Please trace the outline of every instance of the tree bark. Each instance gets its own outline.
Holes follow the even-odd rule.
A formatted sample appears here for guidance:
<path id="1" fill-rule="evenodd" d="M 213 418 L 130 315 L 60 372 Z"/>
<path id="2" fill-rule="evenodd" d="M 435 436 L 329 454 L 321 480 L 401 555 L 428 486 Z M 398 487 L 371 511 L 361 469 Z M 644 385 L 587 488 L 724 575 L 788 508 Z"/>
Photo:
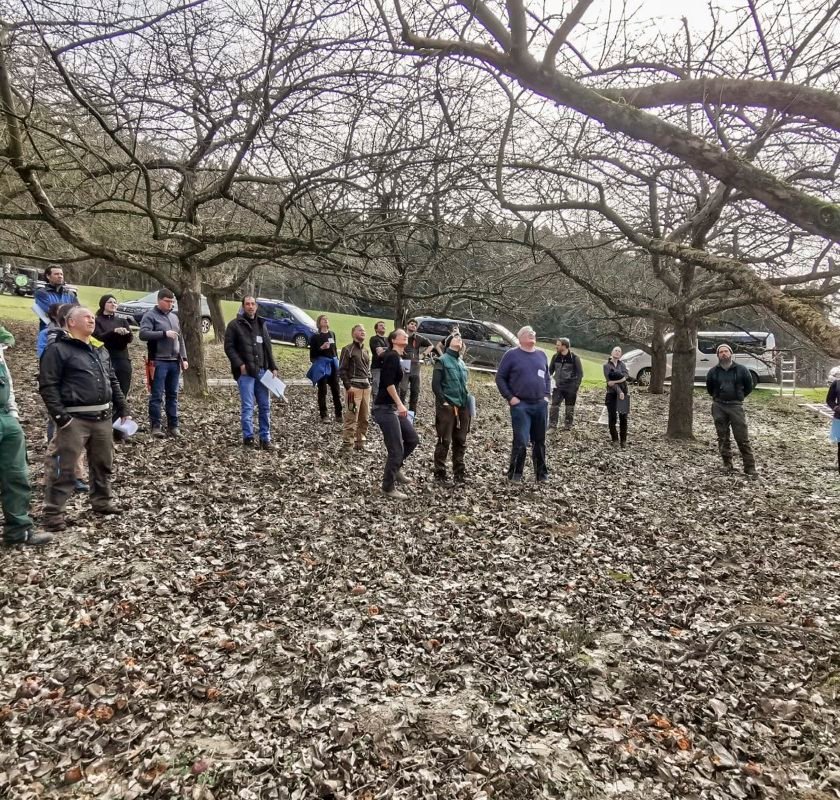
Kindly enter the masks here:
<path id="1" fill-rule="evenodd" d="M 212 327 L 216 343 L 223 342 L 224 338 L 226 325 L 219 295 L 211 293 L 207 295 L 207 299 L 210 312 Z"/>
<path id="2" fill-rule="evenodd" d="M 195 269 L 187 266 L 182 268 L 181 290 L 178 296 L 178 306 L 179 316 L 188 356 L 189 368 L 184 374 L 184 391 L 191 396 L 204 396 L 208 392 L 203 337 L 201 330 L 201 273 Z"/>
<path id="3" fill-rule="evenodd" d="M 693 409 L 694 379 L 696 367 L 697 323 L 692 317 L 675 321 L 673 341 L 673 353 L 671 387 L 669 398 L 669 412 L 666 437 L 676 439 L 693 439 Z"/>
<path id="4" fill-rule="evenodd" d="M 666 325 L 661 321 L 657 319 L 654 322 L 654 326 L 651 344 L 651 377 L 649 387 L 649 394 L 663 394 L 667 370 L 667 358 L 666 347 L 664 339 Z"/>

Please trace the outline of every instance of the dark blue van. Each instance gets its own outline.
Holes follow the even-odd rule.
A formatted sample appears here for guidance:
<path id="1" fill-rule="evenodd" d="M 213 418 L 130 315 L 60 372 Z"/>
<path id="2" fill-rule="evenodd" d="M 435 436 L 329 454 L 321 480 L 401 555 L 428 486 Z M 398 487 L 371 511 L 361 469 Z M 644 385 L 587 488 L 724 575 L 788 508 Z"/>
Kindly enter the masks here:
<path id="1" fill-rule="evenodd" d="M 258 309 L 257 314 L 265 319 L 272 341 L 290 343 L 297 347 L 307 347 L 313 334 L 317 332 L 315 321 L 303 310 L 292 304 L 276 300 L 261 298 L 257 298 Z"/>

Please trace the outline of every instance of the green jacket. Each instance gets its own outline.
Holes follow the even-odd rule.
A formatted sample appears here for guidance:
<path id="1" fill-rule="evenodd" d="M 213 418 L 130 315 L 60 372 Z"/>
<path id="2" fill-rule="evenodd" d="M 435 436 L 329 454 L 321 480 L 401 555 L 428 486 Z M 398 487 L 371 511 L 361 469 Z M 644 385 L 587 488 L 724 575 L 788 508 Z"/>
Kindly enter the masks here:
<path id="1" fill-rule="evenodd" d="M 461 408 L 467 407 L 469 394 L 467 388 L 468 371 L 460 356 L 449 348 L 437 361 L 434 368 L 432 386 L 436 401 L 440 404 L 446 403 Z"/>

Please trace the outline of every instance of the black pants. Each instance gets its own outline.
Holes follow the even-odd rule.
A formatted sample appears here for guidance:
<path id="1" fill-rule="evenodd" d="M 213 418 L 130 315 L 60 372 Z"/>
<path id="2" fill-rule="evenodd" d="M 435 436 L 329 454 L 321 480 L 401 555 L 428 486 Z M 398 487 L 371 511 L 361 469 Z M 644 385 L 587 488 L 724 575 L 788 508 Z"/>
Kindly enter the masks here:
<path id="1" fill-rule="evenodd" d="M 575 406 L 577 397 L 577 386 L 561 386 L 554 387 L 550 411 L 550 418 L 549 423 L 551 427 L 557 427 L 559 420 L 559 414 L 561 403 L 565 402 L 565 414 L 564 423 L 566 427 L 571 427 L 573 423 Z"/>
<path id="2" fill-rule="evenodd" d="M 723 403 L 714 400 L 711 409 L 718 440 L 719 452 L 724 463 L 731 465 L 732 457 L 730 430 L 741 455 L 745 471 L 750 472 L 755 471 L 755 459 L 749 439 L 745 410 L 743 404 L 739 402 Z"/>
<path id="3" fill-rule="evenodd" d="M 117 355 L 111 353 L 111 361 L 114 372 L 124 396 L 128 396 L 130 389 L 132 373 L 132 368 L 131 361 L 124 352 Z M 113 435 L 115 440 L 120 440 L 124 438 L 124 434 L 114 431 Z M 116 421 L 120 417 L 116 409 L 112 420 Z"/>
<path id="4" fill-rule="evenodd" d="M 435 425 L 437 434 L 437 442 L 434 452 L 434 473 L 436 477 L 445 478 L 446 474 L 446 462 L 450 446 L 452 447 L 452 461 L 453 473 L 456 478 L 465 478 L 465 460 L 466 442 L 470 427 L 471 420 L 468 407 L 458 408 L 456 417 L 454 406 L 436 405 Z"/>
<path id="5" fill-rule="evenodd" d="M 419 438 L 410 419 L 406 417 L 401 417 L 397 414 L 395 405 L 374 405 L 373 410 L 373 415 L 381 430 L 387 451 L 387 458 L 383 475 L 382 486 L 383 491 L 389 491 L 394 488 L 396 473 L 402 466 L 405 459 L 409 457 L 419 443 Z"/>
<path id="6" fill-rule="evenodd" d="M 628 414 L 621 414 L 617 413 L 617 403 L 618 399 L 616 394 L 610 393 L 606 399 L 606 404 L 608 412 L 608 421 L 609 429 L 612 441 L 617 441 L 626 442 L 627 437 L 628 419 Z M 618 430 L 616 424 L 618 420 Z"/>
<path id="7" fill-rule="evenodd" d="M 327 417 L 326 395 L 328 385 L 331 391 L 334 409 L 336 419 L 342 419 L 342 406 L 338 375 L 336 371 L 320 379 L 317 383 L 317 392 L 319 412 L 322 419 Z"/>
<path id="8" fill-rule="evenodd" d="M 400 385 L 399 394 L 401 401 L 405 404 L 406 395 L 407 391 L 409 397 L 408 410 L 416 412 L 420 389 L 420 373 L 416 374 L 410 374 L 404 378 Z"/>

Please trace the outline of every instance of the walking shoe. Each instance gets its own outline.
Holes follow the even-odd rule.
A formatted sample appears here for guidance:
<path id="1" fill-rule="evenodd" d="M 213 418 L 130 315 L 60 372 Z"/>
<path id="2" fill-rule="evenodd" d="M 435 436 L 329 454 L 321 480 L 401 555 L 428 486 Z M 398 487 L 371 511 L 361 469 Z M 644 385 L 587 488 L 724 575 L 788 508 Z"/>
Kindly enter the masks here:
<path id="1" fill-rule="evenodd" d="M 181 434 L 180 433 L 179 427 L 174 427 L 168 428 L 167 433 L 169 437 L 174 438 L 179 438 Z"/>
<path id="2" fill-rule="evenodd" d="M 620 447 L 621 449 L 625 449 L 627 445 L 625 440 L 620 442 Z"/>
<path id="3" fill-rule="evenodd" d="M 751 480 L 755 480 L 759 477 L 758 473 L 754 467 L 752 468 L 746 468 L 744 472 L 746 478 Z"/>
<path id="4" fill-rule="evenodd" d="M 399 469 L 395 475 L 395 479 L 397 483 L 403 484 L 407 484 L 410 482 L 401 469 Z"/>
<path id="5" fill-rule="evenodd" d="M 242 443 L 243 447 L 249 448 L 253 447 L 255 443 L 253 437 L 246 437 L 248 438 L 243 438 Z"/>
<path id="6" fill-rule="evenodd" d="M 267 440 L 260 440 L 259 445 L 259 450 L 270 451 L 275 451 L 276 447 L 271 441 Z"/>
<path id="7" fill-rule="evenodd" d="M 445 484 L 447 481 L 447 477 L 446 473 L 434 473 L 434 481 L 439 484 Z"/>
<path id="8" fill-rule="evenodd" d="M 50 532 L 60 532 L 66 530 L 67 525 L 63 516 L 59 517 L 49 518 L 43 520 L 42 524 L 43 530 Z"/>
<path id="9" fill-rule="evenodd" d="M 151 433 L 152 437 L 160 439 L 165 438 L 165 434 L 160 426 L 152 426 Z"/>
<path id="10" fill-rule="evenodd" d="M 405 500 L 410 499 L 407 497 L 409 496 L 395 487 L 389 490 L 383 490 L 382 494 L 390 499 L 399 500 Z"/>
<path id="11" fill-rule="evenodd" d="M 461 474 L 455 474 L 453 477 L 454 482 L 457 484 L 462 484 L 462 485 L 466 483 L 466 479 L 465 475 Z"/>
<path id="12" fill-rule="evenodd" d="M 324 416 L 320 418 L 320 422 L 323 424 L 329 424 L 330 421 L 329 421 L 328 417 Z"/>
<path id="13" fill-rule="evenodd" d="M 726 473 L 730 473 L 734 472 L 734 467 L 732 461 L 724 461 L 722 469 Z"/>
<path id="14" fill-rule="evenodd" d="M 122 508 L 112 503 L 108 503 L 107 505 L 93 508 L 94 513 L 102 515 L 120 515 L 124 513 Z"/>
<path id="15" fill-rule="evenodd" d="M 77 478 L 74 484 L 74 493 L 89 493 L 89 486 L 84 480 Z"/>
<path id="16" fill-rule="evenodd" d="M 25 532 L 23 539 L 16 541 L 4 539 L 3 542 L 6 546 L 24 545 L 31 546 L 39 546 L 49 544 L 54 538 L 54 534 L 34 529 L 30 529 Z"/>

